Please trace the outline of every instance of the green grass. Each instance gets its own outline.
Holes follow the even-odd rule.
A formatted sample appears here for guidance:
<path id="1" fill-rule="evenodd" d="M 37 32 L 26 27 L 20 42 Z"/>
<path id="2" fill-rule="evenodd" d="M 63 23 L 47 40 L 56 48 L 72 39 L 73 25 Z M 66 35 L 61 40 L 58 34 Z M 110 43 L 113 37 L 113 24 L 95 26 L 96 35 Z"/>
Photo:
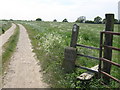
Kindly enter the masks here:
<path id="1" fill-rule="evenodd" d="M 12 25 L 10 21 L 4 21 L 0 20 L 0 36 L 2 33 L 2 27 L 5 31 L 8 30 Z"/>
<path id="2" fill-rule="evenodd" d="M 37 22 L 33 21 L 31 22 L 18 22 L 25 26 L 29 34 L 30 39 L 32 40 L 33 50 L 35 52 L 38 59 L 39 60 L 42 67 L 42 69 L 44 73 L 45 79 L 51 86 L 51 87 L 58 88 L 92 88 L 107 87 L 100 84 L 101 79 L 92 79 L 91 82 L 85 83 L 80 82 L 82 81 L 77 81 L 76 78 L 79 75 L 84 72 L 86 71 L 81 69 L 76 69 L 76 71 L 70 74 L 64 74 L 62 67 L 62 63 L 64 59 L 64 51 L 65 47 L 70 46 L 71 34 L 72 28 L 74 23 L 70 23 L 52 22 Z M 83 24 L 77 23 L 80 27 L 78 42 L 80 44 L 82 44 L 90 46 L 99 47 L 99 32 L 104 30 L 102 29 L 106 28 L 104 26 L 104 24 Z M 78 57 L 76 63 L 78 65 L 86 66 L 87 67 L 91 67 L 99 63 L 98 61 L 82 57 Z M 91 55 L 97 57 L 99 56 L 99 52 L 95 50 L 90 50 L 82 48 L 78 48 L 78 52 L 87 55 Z M 113 81 L 112 81 L 111 85 L 108 86 L 112 87 L 118 87 L 118 84 Z M 116 75 L 114 76 L 119 77 L 119 74 L 116 72 L 118 71 L 117 69 L 115 73 L 112 73 L 112 75 Z M 114 59 L 117 63 L 117 59 L 116 56 L 113 56 Z M 115 31 L 117 31 L 117 25 L 115 25 Z M 115 46 L 118 46 L 116 45 L 118 44 L 114 43 Z M 115 69 L 114 67 L 112 71 Z"/>
<path id="3" fill-rule="evenodd" d="M 3 73 L 5 71 L 9 62 L 9 60 L 13 54 L 16 48 L 17 42 L 18 42 L 19 32 L 19 27 L 17 26 L 14 32 L 14 33 L 4 45 L 3 47 L 2 60 L 2 67 Z"/>

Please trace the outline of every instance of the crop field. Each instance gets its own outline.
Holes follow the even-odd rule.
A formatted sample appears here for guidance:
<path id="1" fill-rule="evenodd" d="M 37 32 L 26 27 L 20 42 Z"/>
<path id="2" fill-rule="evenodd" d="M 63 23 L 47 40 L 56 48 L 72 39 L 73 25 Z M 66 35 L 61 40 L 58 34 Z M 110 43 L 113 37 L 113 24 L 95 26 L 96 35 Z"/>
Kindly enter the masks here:
<path id="1" fill-rule="evenodd" d="M 77 69 L 74 73 L 68 74 L 64 74 L 62 66 L 62 63 L 64 59 L 64 51 L 65 47 L 70 46 L 72 28 L 75 23 L 71 23 L 53 22 L 48 22 L 30 21 L 20 21 L 16 23 L 20 23 L 23 24 L 26 28 L 30 38 L 33 46 L 33 50 L 36 54 L 37 59 L 39 60 L 42 67 L 42 70 L 45 77 L 45 81 L 51 85 L 51 87 L 64 88 L 68 87 L 69 88 L 83 88 L 87 86 L 92 88 L 105 87 L 99 83 L 100 79 L 92 79 L 90 83 L 83 85 L 84 84 L 80 81 L 77 81 L 76 78 L 78 76 L 82 73 L 86 71 L 87 70 Z M 97 47 L 99 48 L 99 45 L 100 31 L 102 31 L 105 29 L 105 25 L 103 24 L 88 24 L 78 23 L 76 24 L 80 26 L 79 33 L 78 42 L 76 43 L 80 44 Z M 83 57 L 78 57 L 76 63 L 77 65 L 81 65 L 87 67 L 92 67 L 100 63 L 98 61 Z M 78 48 L 78 53 L 99 57 L 99 51 L 86 49 L 82 48 Z M 120 75 L 118 73 L 119 69 L 116 67 L 112 67 L 112 69 L 111 74 L 117 78 L 120 79 Z M 113 61 L 119 63 L 118 60 L 118 52 L 113 51 Z M 118 47 L 118 37 L 114 36 L 113 46 Z M 119 85 L 113 81 L 110 82 L 112 83 L 108 86 L 111 87 L 118 87 Z M 118 27 L 116 24 L 113 31 L 118 32 Z"/>

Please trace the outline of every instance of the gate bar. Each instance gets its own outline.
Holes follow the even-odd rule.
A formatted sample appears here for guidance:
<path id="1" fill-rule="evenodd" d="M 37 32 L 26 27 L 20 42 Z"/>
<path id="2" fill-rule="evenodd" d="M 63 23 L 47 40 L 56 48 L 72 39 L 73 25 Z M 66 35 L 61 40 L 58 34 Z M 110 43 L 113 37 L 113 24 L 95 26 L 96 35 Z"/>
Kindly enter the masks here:
<path id="1" fill-rule="evenodd" d="M 93 59 L 99 60 L 99 58 L 91 56 L 80 54 L 76 54 L 79 56 L 81 56 Z"/>
<path id="2" fill-rule="evenodd" d="M 86 48 L 92 49 L 101 50 L 98 48 L 89 46 L 78 44 L 75 45 L 78 46 Z"/>
<path id="3" fill-rule="evenodd" d="M 120 48 L 118 48 L 106 45 L 102 45 L 105 47 L 110 48 L 114 50 L 120 51 Z"/>
<path id="4" fill-rule="evenodd" d="M 116 81 L 119 83 L 120 83 L 120 80 L 112 76 L 105 72 L 101 71 L 99 71 L 103 74 Z"/>
<path id="5" fill-rule="evenodd" d="M 116 35 L 120 35 L 120 33 L 118 32 L 106 31 L 102 31 L 101 33 L 109 34 Z"/>
<path id="6" fill-rule="evenodd" d="M 113 62 L 104 58 L 100 58 L 100 60 L 111 63 L 112 64 L 116 66 L 120 67 L 120 64 Z"/>

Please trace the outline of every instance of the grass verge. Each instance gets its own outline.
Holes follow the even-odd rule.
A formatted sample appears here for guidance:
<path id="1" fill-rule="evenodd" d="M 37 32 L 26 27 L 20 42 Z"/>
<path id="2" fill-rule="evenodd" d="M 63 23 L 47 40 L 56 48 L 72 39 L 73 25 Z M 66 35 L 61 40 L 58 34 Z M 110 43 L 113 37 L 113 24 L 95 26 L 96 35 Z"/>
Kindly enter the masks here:
<path id="1" fill-rule="evenodd" d="M 12 23 L 7 21 L 5 22 L 3 22 L 0 26 L 0 36 L 2 33 L 2 29 L 5 31 L 9 29 L 12 25 Z M 1 22 L 2 22 L 2 21 L 1 20 Z"/>
<path id="2" fill-rule="evenodd" d="M 13 54 L 16 48 L 19 36 L 19 27 L 17 26 L 15 30 L 13 35 L 9 38 L 8 42 L 6 42 L 2 48 L 3 48 L 2 55 L 2 72 L 4 72 L 7 68 L 7 66 L 9 62 L 9 60 Z"/>

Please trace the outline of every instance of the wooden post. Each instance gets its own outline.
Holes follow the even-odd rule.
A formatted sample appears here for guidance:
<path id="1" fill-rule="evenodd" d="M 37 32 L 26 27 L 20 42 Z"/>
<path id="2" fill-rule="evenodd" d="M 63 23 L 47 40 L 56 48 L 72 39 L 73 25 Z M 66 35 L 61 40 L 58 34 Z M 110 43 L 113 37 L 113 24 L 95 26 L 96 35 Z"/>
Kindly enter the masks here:
<path id="1" fill-rule="evenodd" d="M 63 63 L 63 67 L 65 72 L 68 73 L 72 73 L 70 72 L 74 71 L 75 67 L 75 62 L 77 55 L 77 51 L 76 47 L 78 35 L 79 30 L 79 26 L 75 24 L 74 23 L 72 31 L 72 35 L 71 40 L 70 47 L 65 48 L 64 57 L 65 57 Z"/>
<path id="2" fill-rule="evenodd" d="M 70 72 L 74 71 L 75 67 L 75 61 L 77 56 L 77 52 L 76 48 L 71 47 L 67 47 L 65 48 L 64 57 L 65 57 L 63 63 L 63 67 L 65 72 L 68 73 L 72 73 Z"/>
<path id="3" fill-rule="evenodd" d="M 77 40 L 78 39 L 79 27 L 76 23 L 75 25 L 74 23 L 72 31 L 72 36 L 71 40 L 70 47 L 72 47 L 76 48 Z"/>
<path id="4" fill-rule="evenodd" d="M 106 20 L 105 31 L 113 31 L 114 29 L 114 14 L 106 14 Z M 104 48 L 104 55 L 103 53 L 104 56 L 103 57 L 111 61 L 112 59 L 112 49 L 105 47 Z M 113 39 L 113 35 L 109 34 L 105 34 L 105 40 L 104 45 L 112 46 Z M 110 74 L 111 66 L 111 64 L 106 62 L 103 62 L 103 71 L 109 74 Z M 104 75 L 103 74 L 103 79 L 105 84 L 109 84 L 110 80 L 110 78 Z"/>

